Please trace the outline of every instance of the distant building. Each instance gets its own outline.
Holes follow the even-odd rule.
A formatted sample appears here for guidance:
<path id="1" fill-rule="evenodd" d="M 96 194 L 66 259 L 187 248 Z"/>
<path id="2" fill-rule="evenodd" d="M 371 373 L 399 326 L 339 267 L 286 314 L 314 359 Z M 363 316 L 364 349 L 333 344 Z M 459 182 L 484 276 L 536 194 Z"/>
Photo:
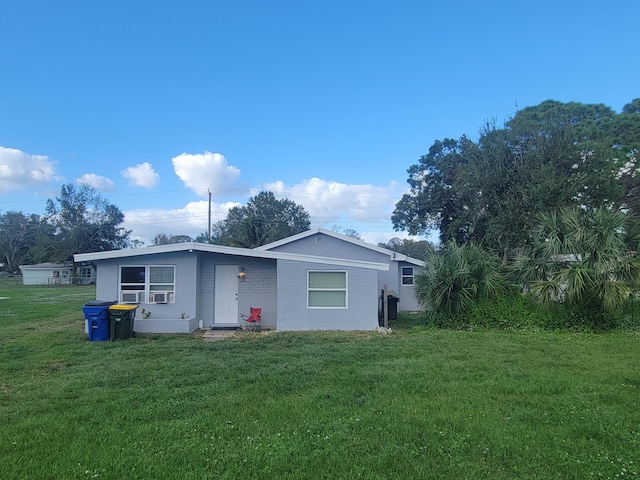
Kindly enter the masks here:
<path id="1" fill-rule="evenodd" d="M 74 269 L 73 265 L 66 264 L 44 263 L 32 265 L 24 265 L 19 267 L 22 273 L 23 281 L 23 285 L 67 285 L 71 284 Z"/>

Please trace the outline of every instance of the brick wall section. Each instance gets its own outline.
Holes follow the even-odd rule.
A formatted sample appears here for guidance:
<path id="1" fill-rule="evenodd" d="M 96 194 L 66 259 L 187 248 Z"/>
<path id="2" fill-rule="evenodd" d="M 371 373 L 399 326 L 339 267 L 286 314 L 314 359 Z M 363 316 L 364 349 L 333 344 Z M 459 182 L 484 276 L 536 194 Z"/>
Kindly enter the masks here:
<path id="1" fill-rule="evenodd" d="M 244 268 L 245 280 L 239 283 L 238 287 L 239 295 L 239 309 L 240 313 L 248 314 L 251 307 L 255 307 L 262 308 L 262 326 L 266 328 L 276 328 L 277 324 L 277 271 L 275 261 L 271 260 L 250 259 L 249 261 L 239 263 L 240 267 Z"/>
<path id="2" fill-rule="evenodd" d="M 256 294 L 273 293 L 274 295 L 277 291 L 277 272 L 275 266 L 259 265 L 254 265 L 246 264 L 244 266 L 245 280 L 239 284 L 239 292 L 250 292 Z"/>
<path id="3" fill-rule="evenodd" d="M 292 297 L 306 291 L 307 280 L 306 275 L 307 268 L 310 264 L 304 264 L 305 268 L 301 268 L 302 263 L 287 261 L 278 261 L 278 269 L 280 278 L 285 280 L 280 281 L 278 286 L 281 295 Z"/>
<path id="4" fill-rule="evenodd" d="M 215 279 L 214 272 L 214 262 L 208 259 L 202 259 L 200 266 L 200 293 L 212 293 L 214 290 L 214 283 Z"/>

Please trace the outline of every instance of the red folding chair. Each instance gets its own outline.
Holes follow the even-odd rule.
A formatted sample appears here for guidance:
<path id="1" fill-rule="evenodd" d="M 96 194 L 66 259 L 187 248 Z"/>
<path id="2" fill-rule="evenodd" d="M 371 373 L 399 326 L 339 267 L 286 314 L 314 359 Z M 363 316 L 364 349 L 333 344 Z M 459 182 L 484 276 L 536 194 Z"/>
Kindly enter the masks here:
<path id="1" fill-rule="evenodd" d="M 256 332 L 261 330 L 261 308 L 257 308 L 251 307 L 250 310 L 250 315 L 240 314 L 243 319 L 245 324 L 245 328 L 249 331 Z"/>

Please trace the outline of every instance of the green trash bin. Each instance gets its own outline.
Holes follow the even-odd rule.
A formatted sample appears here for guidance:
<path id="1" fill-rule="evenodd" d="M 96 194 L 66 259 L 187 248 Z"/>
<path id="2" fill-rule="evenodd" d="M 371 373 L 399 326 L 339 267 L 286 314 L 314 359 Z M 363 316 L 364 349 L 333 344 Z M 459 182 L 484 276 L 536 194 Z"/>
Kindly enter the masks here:
<path id="1" fill-rule="evenodd" d="M 121 340 L 131 338 L 134 334 L 134 325 L 135 313 L 138 306 L 129 304 L 114 304 L 109 307 L 110 325 L 110 340 Z"/>

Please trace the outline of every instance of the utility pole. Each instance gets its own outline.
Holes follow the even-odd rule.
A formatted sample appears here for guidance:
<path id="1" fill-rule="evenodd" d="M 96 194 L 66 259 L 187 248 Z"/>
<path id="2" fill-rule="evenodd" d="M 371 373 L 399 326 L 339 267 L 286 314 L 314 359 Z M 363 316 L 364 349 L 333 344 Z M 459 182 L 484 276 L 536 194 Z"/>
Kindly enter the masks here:
<path id="1" fill-rule="evenodd" d="M 208 231 L 207 240 L 208 244 L 211 244 L 211 192 L 209 188 L 208 193 L 208 201 L 209 199 L 208 208 Z"/>

